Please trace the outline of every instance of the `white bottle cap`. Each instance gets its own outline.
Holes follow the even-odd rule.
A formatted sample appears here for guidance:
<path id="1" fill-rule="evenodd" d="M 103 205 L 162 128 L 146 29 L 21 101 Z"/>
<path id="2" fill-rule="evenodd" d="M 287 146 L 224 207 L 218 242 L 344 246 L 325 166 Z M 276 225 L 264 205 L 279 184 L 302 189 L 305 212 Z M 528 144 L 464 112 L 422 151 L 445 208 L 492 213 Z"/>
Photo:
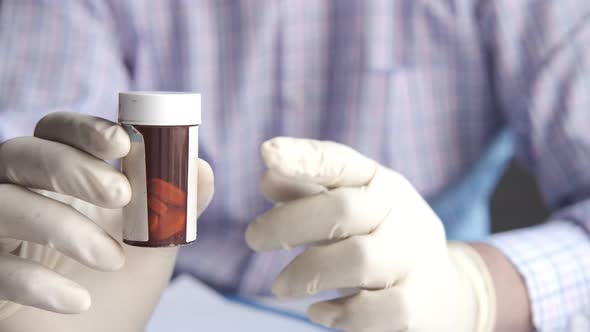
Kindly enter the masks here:
<path id="1" fill-rule="evenodd" d="M 175 92 L 151 92 L 135 91 L 133 92 L 123 92 L 119 93 L 119 122 L 127 124 L 148 125 L 167 125 L 171 126 L 180 125 L 201 125 L 201 96 L 197 93 Z"/>

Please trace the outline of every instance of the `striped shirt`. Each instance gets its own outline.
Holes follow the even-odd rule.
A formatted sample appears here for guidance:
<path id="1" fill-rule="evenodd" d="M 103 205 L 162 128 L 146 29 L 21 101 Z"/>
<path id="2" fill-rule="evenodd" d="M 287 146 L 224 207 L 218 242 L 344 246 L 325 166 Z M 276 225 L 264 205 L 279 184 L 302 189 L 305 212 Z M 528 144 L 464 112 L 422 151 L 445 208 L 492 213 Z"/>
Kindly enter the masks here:
<path id="1" fill-rule="evenodd" d="M 70 110 L 116 119 L 117 92 L 124 90 L 165 90 L 202 92 L 204 124 L 201 128 L 201 156 L 211 163 L 216 173 L 216 197 L 199 222 L 199 242 L 181 250 L 176 271 L 191 273 L 221 289 L 247 294 L 266 292 L 272 279 L 296 252 L 252 253 L 245 244 L 243 233 L 248 222 L 270 206 L 256 190 L 264 167 L 258 155 L 261 142 L 278 135 L 334 140 L 348 145 L 405 175 L 439 213 L 452 239 L 477 239 L 487 233 L 488 198 L 512 150 L 536 177 L 548 205 L 554 212 L 545 225 L 493 236 L 486 240 L 504 252 L 524 276 L 531 299 L 534 323 L 539 331 L 564 330 L 573 317 L 590 313 L 590 2 L 586 0 L 322 0 L 172 0 L 166 1 L 0 0 L 0 140 L 30 134 L 37 119 L 54 110 Z"/>

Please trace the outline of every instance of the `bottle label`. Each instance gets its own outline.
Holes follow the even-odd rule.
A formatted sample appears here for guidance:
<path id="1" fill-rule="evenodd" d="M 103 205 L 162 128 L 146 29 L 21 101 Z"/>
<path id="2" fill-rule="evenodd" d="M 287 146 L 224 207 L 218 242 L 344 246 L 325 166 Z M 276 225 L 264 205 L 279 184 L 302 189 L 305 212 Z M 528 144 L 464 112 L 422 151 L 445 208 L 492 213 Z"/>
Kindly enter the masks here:
<path id="1" fill-rule="evenodd" d="M 132 197 L 130 202 L 123 210 L 123 239 L 133 241 L 148 241 L 149 237 L 148 232 L 148 215 L 147 196 L 146 173 L 146 161 L 144 141 L 143 135 L 132 126 L 123 124 L 129 135 L 131 143 L 131 147 L 129 153 L 122 161 L 122 171 L 127 177 L 131 185 L 132 193 Z"/>
<path id="2" fill-rule="evenodd" d="M 188 153 L 188 170 L 187 203 L 187 213 L 186 236 L 186 243 L 191 242 L 196 240 L 197 234 L 197 200 L 198 166 L 198 126 L 189 126 Z"/>

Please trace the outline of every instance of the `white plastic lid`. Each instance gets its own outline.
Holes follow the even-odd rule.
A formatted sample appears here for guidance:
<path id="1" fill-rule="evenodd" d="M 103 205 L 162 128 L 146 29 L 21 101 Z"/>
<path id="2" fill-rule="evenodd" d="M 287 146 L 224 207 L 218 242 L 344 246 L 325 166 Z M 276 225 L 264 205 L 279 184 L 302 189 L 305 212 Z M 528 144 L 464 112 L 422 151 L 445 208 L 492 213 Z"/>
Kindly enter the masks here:
<path id="1" fill-rule="evenodd" d="M 132 92 L 123 92 L 119 93 L 119 122 L 127 124 L 148 125 L 201 125 L 201 97 L 199 93 L 176 92 L 161 92 L 157 91 L 151 92 L 136 91 Z"/>

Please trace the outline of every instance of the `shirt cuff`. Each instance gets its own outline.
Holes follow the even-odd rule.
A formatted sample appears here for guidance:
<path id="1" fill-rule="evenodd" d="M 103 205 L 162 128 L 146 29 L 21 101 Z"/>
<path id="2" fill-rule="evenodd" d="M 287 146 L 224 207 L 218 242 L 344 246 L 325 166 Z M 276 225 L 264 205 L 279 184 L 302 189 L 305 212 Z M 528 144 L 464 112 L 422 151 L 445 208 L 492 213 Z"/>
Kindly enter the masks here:
<path id="1" fill-rule="evenodd" d="M 512 262 L 523 277 L 527 287 L 530 301 L 534 327 L 539 331 L 566 331 L 578 315 L 590 315 L 590 237 L 586 231 L 575 223 L 563 221 L 553 221 L 545 224 L 525 229 L 498 234 L 488 238 L 485 242 L 496 247 Z"/>

